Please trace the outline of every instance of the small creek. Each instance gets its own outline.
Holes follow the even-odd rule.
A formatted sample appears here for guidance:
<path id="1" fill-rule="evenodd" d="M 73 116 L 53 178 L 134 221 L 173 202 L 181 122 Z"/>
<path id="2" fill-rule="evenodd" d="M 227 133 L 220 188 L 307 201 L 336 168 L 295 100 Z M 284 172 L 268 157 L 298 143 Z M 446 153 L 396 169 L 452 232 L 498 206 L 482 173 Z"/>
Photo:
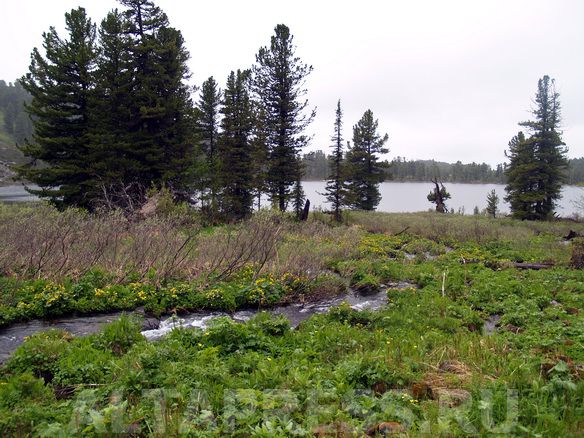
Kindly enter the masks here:
<path id="1" fill-rule="evenodd" d="M 12 352 L 23 342 L 25 338 L 35 333 L 53 328 L 65 330 L 76 336 L 85 336 L 99 331 L 102 326 L 119 318 L 122 312 L 84 316 L 67 317 L 45 321 L 41 320 L 35 320 L 16 324 L 0 330 L 0 363 L 6 361 Z M 375 310 L 387 304 L 387 289 L 401 289 L 417 287 L 413 284 L 405 282 L 397 283 L 389 283 L 376 292 L 368 294 L 362 294 L 352 290 L 331 299 L 310 303 L 285 305 L 265 310 L 276 315 L 283 315 L 288 318 L 292 327 L 296 327 L 303 321 L 315 314 L 324 313 L 334 306 L 347 302 L 354 310 Z M 149 340 L 159 339 L 170 332 L 174 328 L 179 327 L 204 329 L 211 319 L 221 316 L 229 316 L 235 320 L 242 322 L 251 318 L 260 311 L 252 309 L 240 310 L 232 314 L 217 312 L 193 312 L 179 317 L 175 316 L 160 320 L 146 316 L 141 309 L 126 313 L 139 315 L 144 317 L 144 324 L 142 334 Z"/>

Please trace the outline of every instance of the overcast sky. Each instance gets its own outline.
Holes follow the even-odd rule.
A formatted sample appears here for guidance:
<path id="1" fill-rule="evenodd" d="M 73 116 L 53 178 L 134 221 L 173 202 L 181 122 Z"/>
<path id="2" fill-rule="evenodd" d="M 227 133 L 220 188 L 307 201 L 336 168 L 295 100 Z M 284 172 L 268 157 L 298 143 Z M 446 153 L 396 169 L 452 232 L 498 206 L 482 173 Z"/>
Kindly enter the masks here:
<path id="1" fill-rule="evenodd" d="M 518 132 L 517 122 L 528 119 L 539 78 L 546 74 L 555 79 L 563 109 L 563 138 L 569 148 L 569 157 L 584 157 L 584 0 L 519 0 L 337 1 L 218 0 L 198 1 L 158 0 L 157 4 L 168 14 L 172 25 L 182 31 L 191 55 L 192 84 L 199 84 L 212 74 L 222 85 L 231 69 L 251 67 L 259 47 L 268 45 L 276 23 L 284 23 L 290 27 L 300 58 L 315 68 L 307 82 L 309 103 L 317 108 L 317 116 L 309 131 L 314 137 L 309 149 L 329 149 L 337 98 L 343 101 L 345 138 L 350 140 L 353 126 L 366 109 L 371 109 L 379 121 L 380 132 L 390 134 L 388 160 L 397 156 L 455 162 L 485 161 L 492 164 L 505 161 L 504 151 L 510 138 Z M 0 79 L 11 81 L 27 71 L 31 49 L 41 45 L 41 33 L 54 25 L 63 37 L 64 13 L 77 6 L 84 6 L 98 23 L 110 9 L 118 6 L 114 0 L 0 0 Z"/>

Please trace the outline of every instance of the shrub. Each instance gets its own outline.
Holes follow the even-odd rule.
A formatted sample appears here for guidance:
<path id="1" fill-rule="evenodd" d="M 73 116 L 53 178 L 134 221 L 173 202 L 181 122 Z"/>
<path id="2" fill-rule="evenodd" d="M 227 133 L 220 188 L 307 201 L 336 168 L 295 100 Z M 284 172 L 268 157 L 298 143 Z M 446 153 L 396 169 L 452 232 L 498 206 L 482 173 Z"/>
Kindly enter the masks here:
<path id="1" fill-rule="evenodd" d="M 53 382 L 62 386 L 81 384 L 97 384 L 104 383 L 109 372 L 114 358 L 111 352 L 105 352 L 95 348 L 90 338 L 82 338 L 72 345 L 62 356 L 57 363 L 55 376 Z"/>
<path id="2" fill-rule="evenodd" d="M 376 383 L 382 382 L 388 385 L 388 387 L 400 387 L 408 383 L 413 377 L 411 371 L 404 370 L 393 366 L 390 367 L 385 361 L 381 360 L 376 356 L 368 356 L 348 358 L 339 363 L 336 371 L 337 377 L 359 387 L 371 388 Z"/>
<path id="3" fill-rule="evenodd" d="M 70 341 L 74 338 L 69 333 L 62 330 L 52 330 L 37 333 L 26 339 L 24 343 L 16 349 L 9 360 L 6 365 L 7 369 L 13 372 L 32 372 L 35 376 L 43 378 L 48 382 L 52 381 L 57 367 L 56 365 L 61 355 L 68 350 Z"/>
<path id="4" fill-rule="evenodd" d="M 261 312 L 252 319 L 250 320 L 249 324 L 254 328 L 260 330 L 267 335 L 272 336 L 281 336 L 287 333 L 290 329 L 290 321 L 283 315 L 275 315 L 265 312 Z"/>
<path id="5" fill-rule="evenodd" d="M 50 400 L 54 399 L 51 389 L 44 384 L 43 380 L 39 379 L 28 372 L 11 377 L 5 382 L 0 382 L 0 408 L 12 409 L 17 405 L 29 402 L 41 403 L 46 400 Z"/>
<path id="6" fill-rule="evenodd" d="M 365 275 L 354 276 L 351 283 L 351 286 L 358 291 L 364 293 L 369 293 L 377 291 L 379 288 L 381 283 L 378 277 L 372 274 L 363 274 Z"/>
<path id="7" fill-rule="evenodd" d="M 99 347 L 111 350 L 115 355 L 120 356 L 124 354 L 136 343 L 146 341 L 141 332 L 141 324 L 134 318 L 123 314 L 118 320 L 108 324 L 103 328 L 101 332 L 96 338 L 96 342 Z"/>
<path id="8" fill-rule="evenodd" d="M 363 310 L 365 311 L 359 311 L 352 309 L 350 305 L 345 302 L 338 306 L 336 306 L 330 309 L 327 316 L 330 320 L 348 324 L 353 326 L 357 325 L 366 326 L 370 325 L 374 321 L 375 317 L 371 311 Z"/>
<path id="9" fill-rule="evenodd" d="M 237 323 L 228 317 L 220 317 L 214 319 L 210 322 L 209 326 L 203 337 L 206 345 L 209 346 L 219 347 L 222 354 L 230 354 L 239 351 L 247 350 L 262 351 L 269 351 L 273 346 L 269 339 L 262 333 L 256 330 L 252 329 L 250 325 Z"/>

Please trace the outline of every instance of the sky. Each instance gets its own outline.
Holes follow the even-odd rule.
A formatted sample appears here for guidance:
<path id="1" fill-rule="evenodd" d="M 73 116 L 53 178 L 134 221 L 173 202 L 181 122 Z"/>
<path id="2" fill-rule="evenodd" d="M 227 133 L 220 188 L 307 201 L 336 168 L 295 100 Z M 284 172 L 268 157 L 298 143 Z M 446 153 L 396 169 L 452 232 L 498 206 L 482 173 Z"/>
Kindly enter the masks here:
<path id="1" fill-rule="evenodd" d="M 351 141 L 353 126 L 368 108 L 378 120 L 380 134 L 389 133 L 389 153 L 384 158 L 433 159 L 450 162 L 485 162 L 492 164 L 504 162 L 508 142 L 520 128 L 517 123 L 530 118 L 538 80 L 546 74 L 555 79 L 563 113 L 563 138 L 569 149 L 569 157 L 584 157 L 584 0 L 408 0 L 335 0 L 213 0 L 205 1 L 157 0 L 156 4 L 166 12 L 172 26 L 182 31 L 190 54 L 191 85 L 199 85 L 211 75 L 223 85 L 230 71 L 251 66 L 260 47 L 268 45 L 275 26 L 284 22 L 292 32 L 299 57 L 314 68 L 306 83 L 310 105 L 317 108 L 317 116 L 307 132 L 314 137 L 306 150 L 329 149 L 337 100 L 341 99 L 344 115 L 344 138 Z M 10 82 L 27 71 L 32 47 L 42 47 L 42 33 L 53 25 L 64 38 L 64 13 L 77 6 L 83 6 L 98 24 L 110 9 L 122 6 L 113 0 L 0 0 L 0 78 Z"/>

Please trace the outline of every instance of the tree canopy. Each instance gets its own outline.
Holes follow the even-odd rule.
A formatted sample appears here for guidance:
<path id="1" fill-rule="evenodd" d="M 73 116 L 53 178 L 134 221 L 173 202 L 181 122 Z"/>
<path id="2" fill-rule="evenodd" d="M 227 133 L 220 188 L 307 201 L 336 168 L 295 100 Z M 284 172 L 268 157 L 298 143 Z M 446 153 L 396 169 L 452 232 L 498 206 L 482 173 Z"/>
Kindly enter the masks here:
<path id="1" fill-rule="evenodd" d="M 342 134 L 342 115 L 341 102 L 339 99 L 335 113 L 334 133 L 331 138 L 332 144 L 332 154 L 329 161 L 330 168 L 326 188 L 326 198 L 333 208 L 335 220 L 338 222 L 341 218 L 341 214 L 340 210 L 343 205 L 346 195 L 346 187 L 344 179 L 343 144 L 344 140 Z"/>
<path id="2" fill-rule="evenodd" d="M 371 110 L 367 110 L 353 128 L 353 144 L 347 152 L 347 174 L 348 184 L 345 204 L 355 209 L 374 210 L 381 200 L 378 185 L 385 180 L 384 164 L 380 162 L 378 154 L 383 154 L 389 151 L 383 147 L 388 140 L 388 134 L 381 136 L 378 132 L 378 120 L 375 119 Z"/>
<path id="3" fill-rule="evenodd" d="M 269 46 L 260 48 L 256 57 L 256 64 L 253 68 L 253 85 L 256 98 L 262 107 L 265 127 L 267 134 L 268 156 L 267 185 L 272 202 L 282 211 L 286 210 L 288 203 L 295 200 L 295 210 L 300 208 L 301 197 L 298 188 L 298 184 L 303 174 L 300 157 L 300 150 L 307 145 L 309 139 L 305 134 L 305 130 L 315 117 L 315 110 L 308 110 L 308 102 L 304 97 L 307 91 L 304 87 L 305 79 L 312 72 L 312 67 L 304 63 L 295 54 L 292 34 L 286 25 L 280 24 L 276 26 Z M 291 190 L 295 185 L 297 190 Z"/>
<path id="4" fill-rule="evenodd" d="M 532 220 L 544 220 L 552 217 L 557 203 L 561 196 L 561 188 L 566 179 L 566 171 L 568 163 L 566 157 L 567 149 L 561 138 L 560 124 L 561 120 L 559 94 L 555 89 L 555 84 L 553 79 L 546 75 L 538 81 L 538 87 L 535 99 L 535 108 L 531 111 L 535 119 L 519 123 L 531 135 L 526 138 L 522 131 L 510 141 L 508 154 L 509 162 L 506 171 L 508 181 L 506 187 L 507 195 L 505 199 L 510 203 L 512 215 L 517 218 Z"/>
<path id="5" fill-rule="evenodd" d="M 35 133 L 21 149 L 31 160 L 17 169 L 21 177 L 38 185 L 40 189 L 30 191 L 58 205 L 94 208 L 101 206 L 131 208 L 144 202 L 147 188 L 167 186 L 177 194 L 187 188 L 192 154 L 192 106 L 189 87 L 184 83 L 189 74 L 186 62 L 189 56 L 180 32 L 169 26 L 167 16 L 149 0 L 121 0 L 126 9 L 122 14 L 114 10 L 102 21 L 99 32 L 82 7 L 65 14 L 67 36 L 63 39 L 53 27 L 43 35 L 44 53 L 34 48 L 29 73 L 21 79 L 22 86 L 33 96 L 27 110 L 34 121 Z"/>

